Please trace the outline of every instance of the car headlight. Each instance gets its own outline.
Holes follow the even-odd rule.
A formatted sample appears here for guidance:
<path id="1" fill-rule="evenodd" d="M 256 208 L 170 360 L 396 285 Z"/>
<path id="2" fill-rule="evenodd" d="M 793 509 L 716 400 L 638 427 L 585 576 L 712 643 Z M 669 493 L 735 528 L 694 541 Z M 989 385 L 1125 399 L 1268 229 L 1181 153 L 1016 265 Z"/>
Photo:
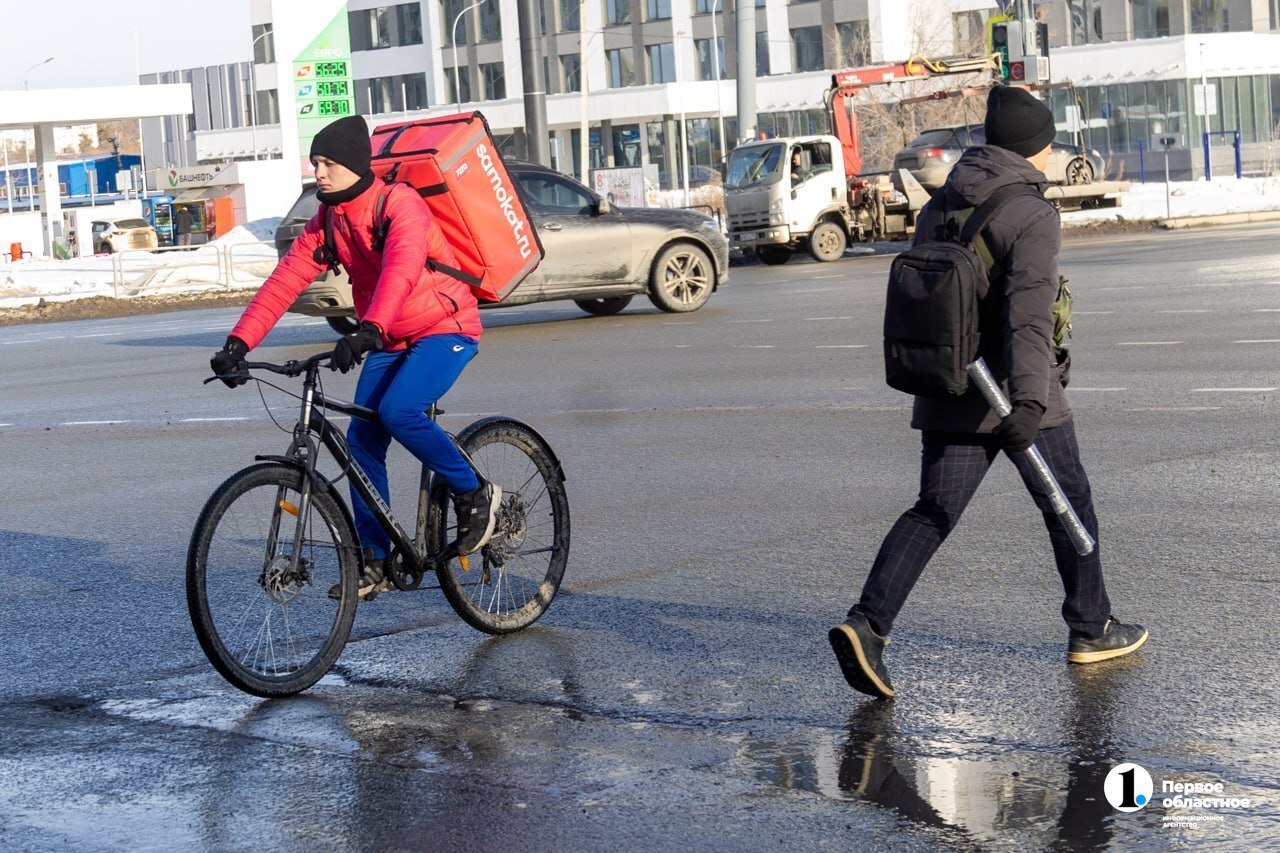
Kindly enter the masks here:
<path id="1" fill-rule="evenodd" d="M 772 215 L 780 215 L 783 211 L 783 201 L 779 199 L 771 202 L 769 208 L 769 213 Z"/>
<path id="2" fill-rule="evenodd" d="M 700 222 L 698 227 L 719 232 L 721 229 L 719 223 L 713 219 L 707 219 Z"/>

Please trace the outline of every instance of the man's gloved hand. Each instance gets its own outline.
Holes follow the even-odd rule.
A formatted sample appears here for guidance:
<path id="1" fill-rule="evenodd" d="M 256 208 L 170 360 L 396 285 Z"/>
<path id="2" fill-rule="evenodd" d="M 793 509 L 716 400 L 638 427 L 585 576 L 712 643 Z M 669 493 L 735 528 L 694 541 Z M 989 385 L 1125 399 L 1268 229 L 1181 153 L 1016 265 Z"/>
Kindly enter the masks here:
<path id="1" fill-rule="evenodd" d="M 242 340 L 234 336 L 229 336 L 226 340 L 224 347 L 211 358 L 210 363 L 213 371 L 227 387 L 235 387 L 247 383 L 247 377 L 243 375 L 227 375 L 240 373 L 243 362 L 248 353 L 248 347 Z"/>
<path id="2" fill-rule="evenodd" d="M 1010 453 L 1018 453 L 1026 450 L 1035 442 L 1045 410 L 1042 405 L 1033 401 L 1023 400 L 1013 403 L 1012 410 L 994 429 L 994 434 L 1000 442 L 1003 449 Z"/>
<path id="3" fill-rule="evenodd" d="M 364 352 L 382 349 L 382 334 L 379 328 L 373 323 L 367 321 L 361 323 L 357 331 L 340 339 L 334 351 L 330 367 L 343 373 L 347 372 L 361 363 Z"/>

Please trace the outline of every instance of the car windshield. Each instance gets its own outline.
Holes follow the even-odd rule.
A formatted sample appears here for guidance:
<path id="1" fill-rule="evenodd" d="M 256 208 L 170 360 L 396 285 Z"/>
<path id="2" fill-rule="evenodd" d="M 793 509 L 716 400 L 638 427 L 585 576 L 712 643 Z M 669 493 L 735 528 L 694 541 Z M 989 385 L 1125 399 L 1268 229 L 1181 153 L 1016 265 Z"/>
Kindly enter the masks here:
<path id="1" fill-rule="evenodd" d="M 319 209 L 319 203 L 314 186 L 305 189 L 285 216 L 281 224 L 284 225 L 309 221 Z"/>
<path id="2" fill-rule="evenodd" d="M 118 220 L 115 225 L 119 228 L 126 228 L 130 229 L 135 228 L 144 228 L 149 227 L 149 223 L 143 219 L 137 218 L 129 219 Z"/>
<path id="3" fill-rule="evenodd" d="M 956 142 L 954 131 L 951 129 L 928 130 L 908 143 L 907 149 L 955 146 Z"/>
<path id="4" fill-rule="evenodd" d="M 768 146 L 745 148 L 741 146 L 732 153 L 728 167 L 727 188 L 738 189 L 773 182 L 781 173 L 780 165 L 782 161 L 784 147 L 781 143 Z"/>

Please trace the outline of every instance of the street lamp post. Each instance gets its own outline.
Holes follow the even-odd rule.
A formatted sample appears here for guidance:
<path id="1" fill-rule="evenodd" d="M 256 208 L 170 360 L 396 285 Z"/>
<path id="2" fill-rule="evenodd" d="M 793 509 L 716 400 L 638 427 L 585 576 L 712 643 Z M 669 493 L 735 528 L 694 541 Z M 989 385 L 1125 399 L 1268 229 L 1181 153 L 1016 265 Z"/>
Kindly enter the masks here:
<path id="1" fill-rule="evenodd" d="M 23 74 L 23 88 L 24 90 L 28 89 L 28 78 L 29 72 L 39 67 L 54 61 L 55 57 L 50 57 L 32 65 L 25 70 Z"/>
<path id="2" fill-rule="evenodd" d="M 455 17 L 451 28 L 452 46 L 454 65 L 455 91 L 455 110 L 460 111 L 461 96 L 460 87 L 457 42 L 457 26 L 465 14 L 483 4 L 486 0 L 478 0 L 463 9 Z"/>
<path id="3" fill-rule="evenodd" d="M 718 123 L 721 151 L 721 163 L 727 158 L 727 142 L 725 136 L 723 110 L 721 97 L 721 72 L 719 60 L 719 50 L 716 20 L 716 6 L 722 8 L 722 4 L 716 0 L 711 11 L 711 20 L 713 36 L 711 44 L 711 49 L 713 61 L 713 74 L 715 81 L 717 100 Z"/>

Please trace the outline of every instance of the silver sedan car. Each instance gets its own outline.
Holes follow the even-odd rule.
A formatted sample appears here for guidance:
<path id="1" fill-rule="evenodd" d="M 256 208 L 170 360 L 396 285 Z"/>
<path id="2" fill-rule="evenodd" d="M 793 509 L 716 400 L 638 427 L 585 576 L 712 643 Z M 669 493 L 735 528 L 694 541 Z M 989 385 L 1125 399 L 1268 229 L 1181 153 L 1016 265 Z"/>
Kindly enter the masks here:
<path id="1" fill-rule="evenodd" d="M 984 127 L 980 124 L 928 129 L 909 142 L 894 158 L 894 169 L 908 169 L 916 180 L 926 189 L 932 191 L 943 185 L 952 167 L 967 147 L 986 144 Z M 1070 186 L 1088 184 L 1105 176 L 1104 162 L 1100 153 L 1095 150 L 1056 141 L 1051 142 L 1051 154 L 1044 171 L 1050 183 Z"/>
<path id="2" fill-rule="evenodd" d="M 510 160 L 506 165 L 520 187 L 521 195 L 546 252 L 541 265 L 499 304 L 507 306 L 568 299 L 592 315 L 613 315 L 627 306 L 635 295 L 644 294 L 663 312 L 686 312 L 699 309 L 728 277 L 728 242 L 714 219 L 690 210 L 615 207 L 572 178 L 542 166 Z M 335 330 L 346 334 L 356 328 L 349 280 L 326 271 L 297 299 L 290 311 L 325 318 Z M 282 257 L 318 207 L 314 188 L 306 189 L 276 231 L 277 250 Z"/>

